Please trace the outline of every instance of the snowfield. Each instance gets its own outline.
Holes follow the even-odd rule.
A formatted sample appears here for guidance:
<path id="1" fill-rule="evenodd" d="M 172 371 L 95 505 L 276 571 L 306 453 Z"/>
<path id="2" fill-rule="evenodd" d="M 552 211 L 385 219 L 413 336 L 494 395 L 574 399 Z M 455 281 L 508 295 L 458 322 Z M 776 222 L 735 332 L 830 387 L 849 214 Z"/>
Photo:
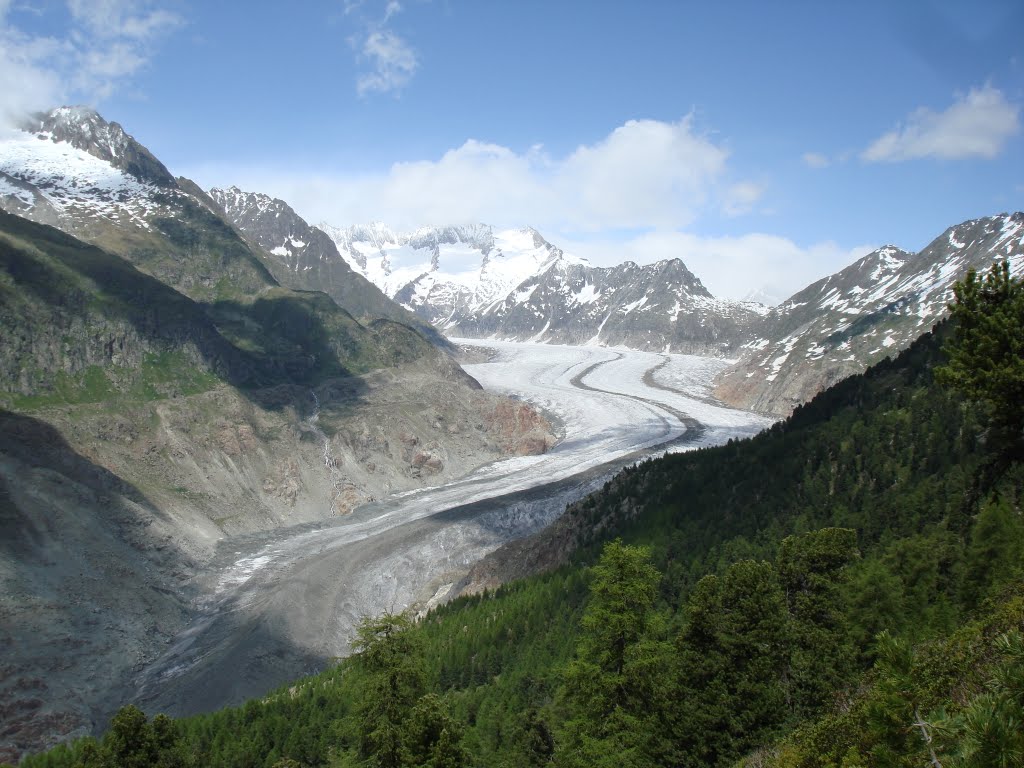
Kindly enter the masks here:
<path id="1" fill-rule="evenodd" d="M 143 670 L 136 682 L 139 702 L 147 708 L 180 715 L 222 707 L 262 694 L 289 680 L 323 668 L 330 660 L 347 654 L 355 626 L 362 616 L 388 611 L 423 610 L 444 598 L 477 560 L 506 542 L 536 532 L 554 520 L 569 503 L 596 489 L 623 466 L 647 456 L 725 442 L 729 438 L 750 436 L 771 423 L 767 418 L 715 405 L 706 392 L 711 377 L 729 361 L 613 349 L 506 342 L 455 340 L 459 343 L 493 350 L 490 362 L 463 366 L 487 389 L 520 397 L 545 410 L 559 425 L 565 437 L 547 454 L 496 461 L 451 484 L 411 492 L 360 507 L 346 518 L 223 542 L 215 567 L 197 579 L 196 617 L 158 662 Z"/>
<path id="2" fill-rule="evenodd" d="M 47 136 L 17 131 L 0 133 L 0 196 L 16 197 L 24 207 L 33 208 L 39 202 L 29 185 L 37 188 L 42 199 L 58 213 L 127 221 L 143 228 L 149 228 L 148 218 L 160 209 L 154 199 L 159 191 L 155 186 L 138 181 L 107 162 L 67 143 L 51 141 Z"/>

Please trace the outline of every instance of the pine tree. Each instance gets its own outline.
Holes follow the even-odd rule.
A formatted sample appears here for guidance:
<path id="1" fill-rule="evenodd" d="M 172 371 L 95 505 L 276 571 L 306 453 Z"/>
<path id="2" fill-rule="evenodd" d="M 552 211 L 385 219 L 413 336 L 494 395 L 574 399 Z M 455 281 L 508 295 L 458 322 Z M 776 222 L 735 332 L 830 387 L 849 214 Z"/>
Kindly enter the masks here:
<path id="1" fill-rule="evenodd" d="M 982 282 L 972 268 L 964 280 L 954 285 L 955 301 L 949 306 L 955 322 L 955 336 L 943 347 L 950 361 L 936 372 L 940 382 L 958 389 L 972 399 L 980 401 L 987 407 L 995 437 L 1003 450 L 1018 456 L 1024 445 L 1024 322 L 1024 283 L 1010 275 L 1009 262 L 994 263 Z"/>
<path id="2" fill-rule="evenodd" d="M 441 698 L 435 694 L 427 694 L 418 701 L 411 714 L 405 730 L 404 748 L 406 765 L 428 768 L 462 768 L 470 764 L 470 755 L 462 744 L 463 728 L 449 714 Z"/>
<path id="3" fill-rule="evenodd" d="M 386 614 L 380 617 L 364 619 L 358 627 L 355 648 L 359 653 L 361 662 L 367 674 L 358 709 L 359 750 L 362 757 L 380 768 L 400 768 L 403 764 L 403 743 L 406 725 L 416 703 L 425 690 L 425 676 L 421 654 L 421 635 L 413 631 L 413 623 L 409 616 Z"/>
<path id="4" fill-rule="evenodd" d="M 791 703 L 798 715 L 818 711 L 836 691 L 840 690 L 852 674 L 854 652 L 850 644 L 845 607 L 840 589 L 841 572 L 856 556 L 856 533 L 851 529 L 827 528 L 800 536 L 789 536 L 781 543 L 776 565 L 789 610 L 793 645 L 787 677 Z"/>
<path id="5" fill-rule="evenodd" d="M 557 754 L 557 764 L 569 766 L 650 766 L 655 764 L 657 747 L 656 717 L 665 709 L 668 691 L 667 670 L 672 647 L 656 638 L 659 622 L 653 608 L 661 575 L 650 563 L 648 548 L 624 545 L 618 540 L 606 545 L 599 563 L 593 567 L 589 601 L 582 620 L 582 634 L 577 647 L 577 658 L 570 664 L 565 676 L 566 691 L 575 715 L 566 725 L 562 748 Z"/>

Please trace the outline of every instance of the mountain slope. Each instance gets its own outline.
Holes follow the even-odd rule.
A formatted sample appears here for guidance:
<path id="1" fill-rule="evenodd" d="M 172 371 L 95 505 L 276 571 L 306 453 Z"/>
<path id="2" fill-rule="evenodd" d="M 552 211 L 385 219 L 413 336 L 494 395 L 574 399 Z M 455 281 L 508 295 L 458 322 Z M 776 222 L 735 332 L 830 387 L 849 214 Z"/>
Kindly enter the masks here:
<path id="1" fill-rule="evenodd" d="M 503 456 L 539 450 L 552 439 L 546 421 L 527 405 L 485 393 L 448 355 L 407 324 L 383 317 L 361 323 L 325 293 L 283 288 L 267 268 L 274 258 L 244 240 L 203 192 L 185 179 L 174 180 L 141 145 L 91 111 L 63 108 L 40 120 L 37 130 L 0 138 L 0 343 L 0 516 L 6 535 L 0 547 L 0 644 L 4 657 L 0 679 L 0 761 L 97 727 L 123 697 L 138 666 L 152 660 L 193 615 L 194 583 L 223 538 L 323 520 L 385 495 L 449 481 Z"/>
<path id="2" fill-rule="evenodd" d="M 339 253 L 333 241 L 322 231 L 309 225 L 284 202 L 260 193 L 243 192 L 235 186 L 224 190 L 215 188 L 209 191 L 210 198 L 220 207 L 228 221 L 272 258 L 266 262 L 274 276 L 281 284 L 295 289 L 323 291 L 356 317 L 368 320 L 386 318 L 412 326 L 436 342 L 442 342 L 443 338 L 431 326 L 388 298 L 361 274 L 353 270 Z"/>
<path id="3" fill-rule="evenodd" d="M 205 301 L 252 296 L 277 285 L 259 256 L 236 235 L 229 225 L 169 175 L 163 165 L 115 123 L 108 123 L 95 112 L 84 108 L 59 108 L 37 119 L 34 132 L 20 132 L 0 139 L 0 208 L 38 222 L 54 225 L 70 234 L 119 255 L 191 297 Z"/>
<path id="4" fill-rule="evenodd" d="M 828 386 L 907 346 L 946 315 L 954 284 L 972 268 L 984 272 L 993 261 L 1009 259 L 1014 275 L 1024 271 L 1024 213 L 1014 213 L 964 222 L 949 229 L 920 252 L 913 255 L 890 245 L 871 253 L 845 269 L 809 286 L 772 310 L 756 330 L 756 337 L 744 344 L 746 351 L 741 362 L 721 375 L 716 382 L 716 396 L 736 407 L 783 415 Z"/>
<path id="5" fill-rule="evenodd" d="M 598 268 L 557 248 L 532 229 L 496 231 L 488 226 L 425 228 L 411 234 L 397 234 L 381 224 L 340 229 L 323 225 L 349 263 L 378 285 L 387 294 L 453 336 L 523 340 L 573 344 L 619 344 L 639 349 L 717 355 L 729 354 L 750 335 L 747 330 L 766 311 L 758 304 L 716 300 L 678 258 L 642 267 L 629 262 L 610 268 Z"/>
<path id="6" fill-rule="evenodd" d="M 525 339 L 555 343 L 620 345 L 643 350 L 719 356 L 730 353 L 746 335 L 746 329 L 760 317 L 761 306 L 716 300 L 678 258 L 641 267 L 629 261 L 611 268 L 595 268 L 584 262 L 560 257 L 538 274 L 520 283 L 507 297 L 452 325 L 449 332 L 456 335 Z"/>

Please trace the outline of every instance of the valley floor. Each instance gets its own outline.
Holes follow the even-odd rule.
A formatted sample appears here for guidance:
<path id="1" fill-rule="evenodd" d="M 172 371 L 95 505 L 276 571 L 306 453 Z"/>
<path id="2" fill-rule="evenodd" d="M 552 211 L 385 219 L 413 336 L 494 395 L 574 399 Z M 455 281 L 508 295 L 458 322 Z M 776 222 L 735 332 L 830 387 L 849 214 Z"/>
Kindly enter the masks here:
<path id="1" fill-rule="evenodd" d="M 545 410 L 560 422 L 564 437 L 548 454 L 496 461 L 449 485 L 411 492 L 363 506 L 336 522 L 312 524 L 224 541 L 210 570 L 200 577 L 196 617 L 173 642 L 162 659 L 142 672 L 137 681 L 138 701 L 148 710 L 179 715 L 212 709 L 260 695 L 289 680 L 324 667 L 330 660 L 347 654 L 356 622 L 366 614 L 426 608 L 448 596 L 473 563 L 505 542 L 535 532 L 555 519 L 566 505 L 599 486 L 620 467 L 647 455 L 720 443 L 757 432 L 770 423 L 766 418 L 713 404 L 707 393 L 712 376 L 726 363 L 705 358 L 608 349 L 456 339 L 459 344 L 487 347 L 491 352 L 490 362 L 464 366 L 487 389 L 517 396 Z"/>

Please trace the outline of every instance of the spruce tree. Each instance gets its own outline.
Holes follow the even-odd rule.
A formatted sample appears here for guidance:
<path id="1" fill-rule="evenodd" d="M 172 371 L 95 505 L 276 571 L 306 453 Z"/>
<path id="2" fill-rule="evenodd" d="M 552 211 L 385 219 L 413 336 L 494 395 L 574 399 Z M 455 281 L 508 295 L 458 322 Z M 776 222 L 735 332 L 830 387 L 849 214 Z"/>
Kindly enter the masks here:
<path id="1" fill-rule="evenodd" d="M 948 357 L 948 364 L 936 371 L 940 382 L 958 389 L 970 398 L 982 402 L 987 408 L 995 438 L 1002 450 L 1018 457 L 1024 445 L 1024 283 L 1010 276 L 1009 261 L 993 264 L 983 281 L 972 268 L 963 281 L 957 282 L 954 287 L 955 301 L 949 306 L 956 326 L 954 336 L 943 348 Z"/>

